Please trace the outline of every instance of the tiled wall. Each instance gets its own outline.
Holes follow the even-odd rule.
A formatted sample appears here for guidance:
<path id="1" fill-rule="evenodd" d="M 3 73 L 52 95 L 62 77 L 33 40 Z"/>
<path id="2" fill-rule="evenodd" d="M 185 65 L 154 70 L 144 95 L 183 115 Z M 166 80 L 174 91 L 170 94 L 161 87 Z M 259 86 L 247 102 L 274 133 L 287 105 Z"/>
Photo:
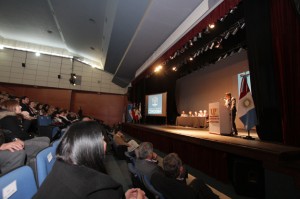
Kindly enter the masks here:
<path id="1" fill-rule="evenodd" d="M 0 82 L 39 86 L 60 88 L 78 90 L 98 92 L 108 93 L 123 94 L 127 93 L 127 88 L 120 87 L 111 82 L 113 75 L 87 65 L 78 61 L 74 61 L 72 72 L 72 59 L 40 54 L 39 58 L 35 53 L 9 49 L 4 49 L 0 50 Z M 72 86 L 69 81 L 71 72 L 81 76 L 81 85 Z M 22 67 L 22 63 L 26 63 L 26 67 Z M 61 79 L 57 78 L 60 73 Z"/>

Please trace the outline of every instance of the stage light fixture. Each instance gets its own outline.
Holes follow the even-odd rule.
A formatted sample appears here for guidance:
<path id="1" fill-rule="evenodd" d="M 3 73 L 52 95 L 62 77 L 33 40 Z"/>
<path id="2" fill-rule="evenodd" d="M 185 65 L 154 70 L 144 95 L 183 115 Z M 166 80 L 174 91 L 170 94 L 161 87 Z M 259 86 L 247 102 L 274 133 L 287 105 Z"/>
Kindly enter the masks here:
<path id="1" fill-rule="evenodd" d="M 199 32 L 198 34 L 198 38 L 202 38 L 202 32 Z"/>
<path id="2" fill-rule="evenodd" d="M 175 65 L 173 68 L 172 66 L 172 71 L 177 71 L 177 67 Z"/>
<path id="3" fill-rule="evenodd" d="M 209 46 L 208 44 L 204 50 L 205 51 L 207 51 L 209 47 Z"/>
<path id="4" fill-rule="evenodd" d="M 245 23 L 244 21 L 240 27 L 242 30 L 245 26 Z"/>
<path id="5" fill-rule="evenodd" d="M 75 87 L 76 83 L 76 74 L 75 73 L 71 73 L 71 76 L 69 80 L 70 84 L 74 85 Z"/>
<path id="6" fill-rule="evenodd" d="M 228 38 L 230 34 L 230 32 L 229 31 L 225 34 L 224 39 L 228 39 Z"/>
<path id="7" fill-rule="evenodd" d="M 232 35 L 235 35 L 237 33 L 238 29 L 238 27 L 235 27 L 234 31 L 233 29 Z"/>
<path id="8" fill-rule="evenodd" d="M 212 42 L 209 48 L 212 49 L 213 49 L 214 43 L 215 42 Z"/>

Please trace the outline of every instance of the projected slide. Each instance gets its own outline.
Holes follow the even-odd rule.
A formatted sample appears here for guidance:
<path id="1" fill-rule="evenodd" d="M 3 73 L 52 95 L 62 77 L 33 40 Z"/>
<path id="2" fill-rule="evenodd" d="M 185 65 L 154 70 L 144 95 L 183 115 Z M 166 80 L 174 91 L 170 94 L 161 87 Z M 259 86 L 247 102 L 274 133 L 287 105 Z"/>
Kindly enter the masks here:
<path id="1" fill-rule="evenodd" d="M 162 114 L 162 94 L 158 94 L 154 95 L 149 95 L 148 108 L 148 114 Z"/>
<path id="2" fill-rule="evenodd" d="M 161 93 L 149 95 L 146 95 L 146 115 L 151 116 L 166 116 L 166 107 L 167 97 L 167 93 L 165 92 L 166 93 Z"/>

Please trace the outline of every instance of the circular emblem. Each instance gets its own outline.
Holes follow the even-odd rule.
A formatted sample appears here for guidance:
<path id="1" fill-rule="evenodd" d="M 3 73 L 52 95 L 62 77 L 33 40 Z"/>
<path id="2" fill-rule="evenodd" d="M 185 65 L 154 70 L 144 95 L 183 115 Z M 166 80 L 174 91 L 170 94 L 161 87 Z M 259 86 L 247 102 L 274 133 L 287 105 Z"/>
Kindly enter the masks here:
<path id="1" fill-rule="evenodd" d="M 252 103 L 250 99 L 246 98 L 243 102 L 244 107 L 246 107 L 246 108 L 250 106 L 251 106 Z"/>
<path id="2" fill-rule="evenodd" d="M 154 106 L 154 107 L 158 105 L 158 96 L 157 98 L 156 96 L 152 98 L 152 106 Z"/>

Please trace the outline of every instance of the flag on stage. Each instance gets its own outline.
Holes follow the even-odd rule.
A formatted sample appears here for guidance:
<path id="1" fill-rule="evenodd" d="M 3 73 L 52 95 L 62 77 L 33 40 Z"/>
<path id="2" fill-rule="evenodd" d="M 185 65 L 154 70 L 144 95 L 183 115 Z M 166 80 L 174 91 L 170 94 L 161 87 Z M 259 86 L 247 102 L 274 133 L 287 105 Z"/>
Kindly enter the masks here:
<path id="1" fill-rule="evenodd" d="M 248 131 L 257 124 L 257 120 L 255 108 L 252 96 L 248 86 L 247 79 L 245 76 L 242 79 L 241 83 L 239 100 L 237 113 L 240 119 L 244 125 L 246 130 Z"/>

